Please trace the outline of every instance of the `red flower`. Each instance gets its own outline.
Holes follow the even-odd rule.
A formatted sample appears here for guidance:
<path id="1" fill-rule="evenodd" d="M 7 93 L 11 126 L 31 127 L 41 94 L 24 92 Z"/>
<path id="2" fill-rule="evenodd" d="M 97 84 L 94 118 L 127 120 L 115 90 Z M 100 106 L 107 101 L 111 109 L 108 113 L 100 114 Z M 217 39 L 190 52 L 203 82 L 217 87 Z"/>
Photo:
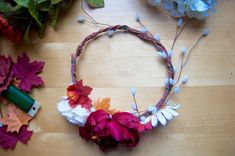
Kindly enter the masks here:
<path id="1" fill-rule="evenodd" d="M 87 86 L 84 86 L 82 80 L 81 80 L 79 81 L 78 81 L 74 84 L 69 86 L 67 89 L 67 94 L 70 105 L 72 108 L 77 107 L 75 106 L 80 105 L 85 108 L 90 109 L 91 105 L 91 100 L 88 96 L 91 92 L 92 90 L 93 89 Z"/>
<path id="2" fill-rule="evenodd" d="M 138 131 L 139 121 L 136 117 L 129 113 L 125 112 L 118 112 L 112 115 L 112 118 L 106 111 L 102 110 L 98 110 L 90 114 L 84 127 L 80 127 L 79 131 L 81 137 L 87 140 L 91 140 L 97 144 L 98 146 L 99 144 L 100 149 L 104 151 L 111 148 L 115 147 L 119 144 L 123 144 L 128 147 L 133 147 L 137 145 L 139 141 L 139 135 Z"/>
<path id="3" fill-rule="evenodd" d="M 1 34 L 5 37 L 14 42 L 19 43 L 23 40 L 23 36 L 21 31 L 17 29 L 15 29 L 10 25 L 8 23 L 6 19 L 4 19 L 0 14 L 0 34 Z"/>
<path id="4" fill-rule="evenodd" d="M 9 57 L 5 57 L 4 55 L 0 55 L 0 94 L 4 89 L 5 91 L 11 82 L 13 78 L 13 73 L 11 72 L 12 66 L 12 59 Z"/>

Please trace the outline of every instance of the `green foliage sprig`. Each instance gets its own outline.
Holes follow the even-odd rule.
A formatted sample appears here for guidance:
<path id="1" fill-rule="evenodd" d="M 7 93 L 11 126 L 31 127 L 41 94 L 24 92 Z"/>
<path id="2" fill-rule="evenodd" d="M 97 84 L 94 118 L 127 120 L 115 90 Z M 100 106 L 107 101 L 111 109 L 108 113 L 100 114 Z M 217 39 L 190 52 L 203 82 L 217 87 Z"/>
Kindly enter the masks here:
<path id="1" fill-rule="evenodd" d="M 27 41 L 29 40 L 29 33 L 31 29 L 35 29 L 41 39 L 42 35 L 43 36 L 45 28 L 48 22 L 50 22 L 50 24 L 55 30 L 59 14 L 62 10 L 66 9 L 72 4 L 73 0 L 0 0 L 0 12 L 8 22 L 11 25 L 15 28 L 19 29 L 23 32 L 24 36 L 24 40 Z"/>

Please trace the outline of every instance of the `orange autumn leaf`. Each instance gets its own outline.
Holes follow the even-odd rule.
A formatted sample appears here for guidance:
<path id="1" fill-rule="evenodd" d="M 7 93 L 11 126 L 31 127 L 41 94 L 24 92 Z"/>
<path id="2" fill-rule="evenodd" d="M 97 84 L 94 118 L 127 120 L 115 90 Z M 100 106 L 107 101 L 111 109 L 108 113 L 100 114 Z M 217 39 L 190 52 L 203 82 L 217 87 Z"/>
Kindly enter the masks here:
<path id="1" fill-rule="evenodd" d="M 106 99 L 102 99 L 102 102 L 99 98 L 93 105 L 96 110 L 104 110 L 108 112 L 110 114 L 115 114 L 113 113 L 118 112 L 114 109 L 110 109 L 110 100 L 111 102 L 110 98 L 104 98 Z"/>
<path id="2" fill-rule="evenodd" d="M 26 113 L 21 110 L 14 105 L 12 104 L 8 104 L 7 107 L 8 111 L 8 115 L 3 117 L 3 119 L 1 119 L 2 123 L 5 125 L 7 125 L 7 131 L 10 132 L 16 132 L 18 133 L 20 129 L 23 125 L 28 125 L 29 121 L 33 118 Z"/>

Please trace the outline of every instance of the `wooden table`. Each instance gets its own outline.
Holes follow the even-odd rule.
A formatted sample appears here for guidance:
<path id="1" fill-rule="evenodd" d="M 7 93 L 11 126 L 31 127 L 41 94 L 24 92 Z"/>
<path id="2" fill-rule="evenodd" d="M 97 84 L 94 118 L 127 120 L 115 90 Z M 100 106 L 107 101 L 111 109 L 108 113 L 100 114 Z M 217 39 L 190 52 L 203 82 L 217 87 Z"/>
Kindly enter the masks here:
<path id="1" fill-rule="evenodd" d="M 192 22 L 185 30 L 177 43 L 173 57 L 175 66 L 179 66 L 179 51 L 182 46 L 191 47 L 205 27 L 210 28 L 210 35 L 202 41 L 192 54 L 190 61 L 183 73 L 190 75 L 190 80 L 179 95 L 174 98 L 174 102 L 183 104 L 179 110 L 180 116 L 171 121 L 166 127 L 159 126 L 155 131 L 144 134 L 138 146 L 130 151 L 120 148 L 107 154 L 117 156 L 189 156 L 235 156 L 235 150 L 235 36 L 234 32 L 235 24 L 235 4 L 233 0 L 218 3 L 217 13 L 212 15 L 204 22 Z M 76 1 L 70 11 L 60 19 L 56 31 L 49 27 L 43 39 L 34 39 L 28 44 L 18 47 L 5 40 L 1 41 L 0 45 L 1 53 L 10 54 L 15 57 L 25 51 L 34 59 L 39 59 L 45 61 L 46 65 L 41 75 L 45 81 L 45 86 L 39 89 L 34 89 L 32 95 L 36 99 L 42 104 L 42 108 L 35 119 L 30 123 L 30 128 L 35 132 L 27 145 L 19 143 L 14 151 L 5 151 L 0 149 L 0 156 L 42 156 L 95 156 L 104 155 L 95 144 L 86 142 L 78 137 L 78 129 L 67 122 L 56 110 L 57 103 L 62 95 L 66 94 L 65 88 L 70 82 L 70 56 L 84 37 L 98 29 L 93 25 L 76 23 L 76 17 L 82 13 L 79 1 Z M 112 107 L 122 110 L 130 110 L 132 99 L 129 89 L 132 85 L 137 87 L 137 99 L 141 109 L 145 109 L 148 105 L 153 104 L 160 98 L 166 72 L 165 68 L 160 59 L 156 57 L 154 48 L 148 44 L 131 35 L 119 34 L 112 38 L 104 37 L 98 39 L 87 47 L 78 65 L 79 77 L 84 79 L 85 83 L 93 87 L 92 99 L 111 97 Z M 151 32 L 161 34 L 161 41 L 167 48 L 171 46 L 175 30 L 176 21 L 169 16 L 169 14 L 149 6 L 145 0 L 107 0 L 105 9 L 88 10 L 91 15 L 100 22 L 112 24 L 126 24 L 139 30 L 140 25 L 135 22 L 135 13 L 141 15 L 142 20 Z"/>

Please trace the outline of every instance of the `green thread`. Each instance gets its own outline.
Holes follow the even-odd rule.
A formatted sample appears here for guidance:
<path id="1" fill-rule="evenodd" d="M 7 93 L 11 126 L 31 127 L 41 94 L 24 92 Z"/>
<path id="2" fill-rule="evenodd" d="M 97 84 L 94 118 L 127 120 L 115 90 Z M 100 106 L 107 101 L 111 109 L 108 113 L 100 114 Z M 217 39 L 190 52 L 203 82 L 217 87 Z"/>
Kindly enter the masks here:
<path id="1" fill-rule="evenodd" d="M 19 90 L 19 89 L 12 85 L 10 85 L 6 91 L 2 92 L 2 95 L 5 97 L 11 102 L 17 106 L 25 112 L 28 113 L 35 101 L 35 100 L 30 97 L 30 96 L 23 92 Z"/>

